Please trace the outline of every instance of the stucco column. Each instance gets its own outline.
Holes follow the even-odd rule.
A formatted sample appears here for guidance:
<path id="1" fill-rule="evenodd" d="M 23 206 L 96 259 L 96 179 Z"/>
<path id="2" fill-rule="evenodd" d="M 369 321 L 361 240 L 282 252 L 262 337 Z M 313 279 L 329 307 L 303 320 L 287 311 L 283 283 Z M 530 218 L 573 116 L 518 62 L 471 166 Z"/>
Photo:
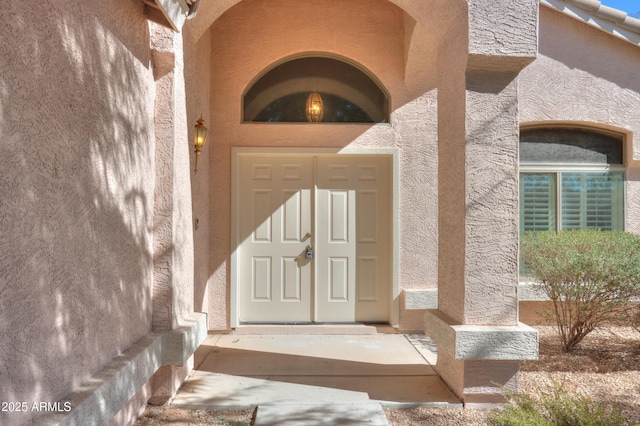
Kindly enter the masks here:
<path id="1" fill-rule="evenodd" d="M 191 202 L 189 144 L 187 135 L 185 86 L 184 77 L 182 35 L 159 25 L 150 24 L 154 78 L 156 82 L 155 119 L 156 153 L 156 185 L 154 197 L 154 273 L 152 323 L 154 332 L 166 331 L 190 326 L 197 320 L 193 312 L 193 300 L 194 262 Z M 163 403 L 175 393 L 184 380 L 190 368 L 188 361 L 185 365 L 165 365 L 152 376 L 153 394 L 150 403 Z"/>
<path id="2" fill-rule="evenodd" d="M 537 334 L 534 330 L 518 322 L 518 139 L 519 132 L 517 79 L 519 71 L 536 57 L 537 1 L 476 0 L 468 2 L 468 46 L 460 41 L 443 40 L 440 52 L 439 103 L 439 309 L 426 312 L 424 330 L 438 342 L 438 359 L 436 370 L 466 404 L 492 403 L 501 400 L 501 384 L 516 390 L 519 359 L 537 359 Z"/>

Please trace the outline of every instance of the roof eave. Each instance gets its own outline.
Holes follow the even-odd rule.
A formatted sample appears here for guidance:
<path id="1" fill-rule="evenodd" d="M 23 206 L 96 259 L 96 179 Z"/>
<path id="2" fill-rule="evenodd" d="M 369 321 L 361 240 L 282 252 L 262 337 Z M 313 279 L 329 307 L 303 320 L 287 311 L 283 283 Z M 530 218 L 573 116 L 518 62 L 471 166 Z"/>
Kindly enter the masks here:
<path id="1" fill-rule="evenodd" d="M 191 10 L 191 4 L 195 2 L 191 0 L 141 0 L 145 5 L 147 16 L 149 20 L 172 29 L 177 32 L 180 32 Z"/>
<path id="2" fill-rule="evenodd" d="M 541 5 L 553 8 L 567 15 L 584 22 L 592 26 L 640 47 L 640 20 L 629 16 L 623 11 L 602 5 L 600 1 L 596 0 L 540 0 Z"/>

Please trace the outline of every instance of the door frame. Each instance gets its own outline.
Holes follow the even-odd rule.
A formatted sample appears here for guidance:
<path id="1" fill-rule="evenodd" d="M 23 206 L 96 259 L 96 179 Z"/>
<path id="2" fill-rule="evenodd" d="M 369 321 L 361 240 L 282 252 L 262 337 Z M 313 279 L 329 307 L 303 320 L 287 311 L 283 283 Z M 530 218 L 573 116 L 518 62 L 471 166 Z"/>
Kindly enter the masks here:
<path id="1" fill-rule="evenodd" d="M 381 155 L 389 157 L 391 182 L 389 182 L 390 199 L 392 204 L 389 216 L 391 222 L 389 227 L 391 234 L 389 239 L 391 243 L 390 254 L 390 313 L 389 324 L 394 327 L 399 327 L 399 316 L 400 312 L 399 295 L 399 201 L 398 193 L 399 181 L 399 150 L 394 148 L 270 148 L 260 147 L 231 147 L 231 213 L 230 298 L 229 302 L 230 328 L 238 327 L 240 318 L 239 305 L 238 271 L 239 265 L 238 246 L 240 242 L 238 217 L 239 193 L 240 158 L 244 156 L 252 156 L 257 154 L 266 156 L 281 157 L 289 155 L 321 156 L 326 155 Z"/>

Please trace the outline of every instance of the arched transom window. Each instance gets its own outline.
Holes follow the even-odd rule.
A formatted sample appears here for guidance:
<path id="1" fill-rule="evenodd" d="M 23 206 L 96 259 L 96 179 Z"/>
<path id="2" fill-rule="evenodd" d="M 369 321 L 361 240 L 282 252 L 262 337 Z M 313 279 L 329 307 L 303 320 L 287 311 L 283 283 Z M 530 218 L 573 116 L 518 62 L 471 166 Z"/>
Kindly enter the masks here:
<path id="1" fill-rule="evenodd" d="M 389 122 L 388 97 L 378 84 L 363 71 L 343 61 L 325 57 L 306 57 L 289 61 L 272 68 L 256 81 L 244 95 L 243 118 L 244 122 L 336 122 L 369 123 Z"/>

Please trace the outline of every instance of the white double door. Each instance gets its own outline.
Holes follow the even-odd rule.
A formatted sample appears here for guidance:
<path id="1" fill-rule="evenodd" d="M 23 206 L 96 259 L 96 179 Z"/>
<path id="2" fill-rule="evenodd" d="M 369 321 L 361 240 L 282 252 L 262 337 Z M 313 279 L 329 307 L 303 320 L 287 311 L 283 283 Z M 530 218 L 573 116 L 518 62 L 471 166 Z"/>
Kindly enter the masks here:
<path id="1" fill-rule="evenodd" d="M 338 322 L 388 322 L 390 306 L 390 218 L 389 157 L 372 155 L 272 156 L 241 155 L 239 159 L 238 190 L 238 230 L 239 234 L 237 274 L 239 318 L 240 322 L 275 323 Z"/>

